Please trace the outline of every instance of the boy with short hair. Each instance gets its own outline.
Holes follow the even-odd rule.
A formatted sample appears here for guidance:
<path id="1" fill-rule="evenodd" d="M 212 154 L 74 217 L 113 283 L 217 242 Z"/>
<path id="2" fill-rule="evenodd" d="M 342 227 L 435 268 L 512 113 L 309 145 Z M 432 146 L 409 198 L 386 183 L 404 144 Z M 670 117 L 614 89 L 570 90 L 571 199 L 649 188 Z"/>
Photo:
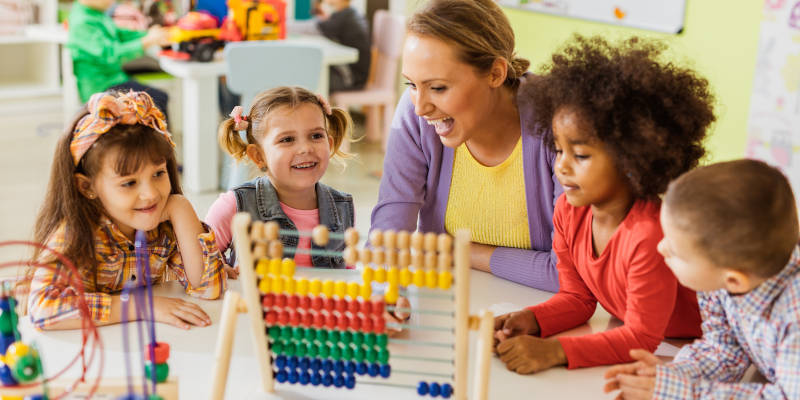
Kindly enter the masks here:
<path id="1" fill-rule="evenodd" d="M 627 399 L 755 398 L 800 399 L 800 253 L 797 211 L 791 187 L 783 173 L 762 162 L 753 160 L 738 160 L 703 167 L 687 173 L 670 184 L 660 213 L 664 237 L 659 246 L 659 251 L 681 284 L 697 291 L 703 322 L 703 337 L 690 345 L 683 347 L 672 362 L 664 364 L 652 354 L 643 350 L 632 350 L 631 355 L 637 362 L 613 367 L 606 372 L 605 392 L 620 390 L 620 397 Z M 751 363 L 764 377 L 767 383 L 749 383 L 739 382 Z"/>

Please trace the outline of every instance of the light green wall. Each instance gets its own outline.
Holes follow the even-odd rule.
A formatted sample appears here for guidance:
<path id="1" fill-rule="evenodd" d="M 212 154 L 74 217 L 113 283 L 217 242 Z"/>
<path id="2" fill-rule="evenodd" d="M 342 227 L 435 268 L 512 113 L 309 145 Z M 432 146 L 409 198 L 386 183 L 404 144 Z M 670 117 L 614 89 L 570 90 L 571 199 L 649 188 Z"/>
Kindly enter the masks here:
<path id="1" fill-rule="evenodd" d="M 669 35 L 629 28 L 624 28 L 569 18 L 564 18 L 512 9 L 505 9 L 515 31 L 518 53 L 531 61 L 534 72 L 549 59 L 550 54 L 574 32 L 586 35 L 601 34 L 611 38 L 617 38 L 634 35 L 663 38 L 670 43 L 671 57 L 679 62 L 688 63 L 700 72 L 708 79 L 717 98 L 716 113 L 718 119 L 712 130 L 706 146 L 709 153 L 709 161 L 720 161 L 744 157 L 750 94 L 753 78 L 763 1 L 757 0 L 687 0 L 686 18 L 683 32 L 678 35 Z"/>

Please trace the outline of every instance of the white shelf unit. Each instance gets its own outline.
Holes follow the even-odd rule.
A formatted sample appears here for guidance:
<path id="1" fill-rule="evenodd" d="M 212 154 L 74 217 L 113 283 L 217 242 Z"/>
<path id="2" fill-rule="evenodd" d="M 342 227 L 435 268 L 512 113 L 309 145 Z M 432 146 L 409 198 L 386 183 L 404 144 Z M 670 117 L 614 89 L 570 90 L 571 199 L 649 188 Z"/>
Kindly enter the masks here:
<path id="1" fill-rule="evenodd" d="M 50 40 L 30 36 L 23 32 L 12 35 L 0 35 L 0 91 L 0 100 L 51 95 L 57 95 L 60 91 L 59 43 Z M 57 23 L 57 0 L 31 0 L 38 8 L 38 17 L 37 24 L 47 27 L 54 27 Z"/>

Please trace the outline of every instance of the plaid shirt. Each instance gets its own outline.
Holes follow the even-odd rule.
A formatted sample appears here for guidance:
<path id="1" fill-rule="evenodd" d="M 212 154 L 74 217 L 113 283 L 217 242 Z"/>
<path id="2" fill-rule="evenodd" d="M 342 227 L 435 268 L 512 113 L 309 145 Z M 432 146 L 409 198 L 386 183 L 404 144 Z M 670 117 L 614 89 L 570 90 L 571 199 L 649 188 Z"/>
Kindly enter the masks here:
<path id="1" fill-rule="evenodd" d="M 747 294 L 733 296 L 724 290 L 703 293 L 697 292 L 703 320 L 703 338 L 680 350 L 672 363 L 658 366 L 654 391 L 654 399 L 763 399 L 800 399 L 800 245 L 794 251 L 788 265 L 778 274 L 770 278 Z M 739 383 L 746 370 L 753 363 L 768 383 Z"/>
<path id="2" fill-rule="evenodd" d="M 125 236 L 116 225 L 104 216 L 94 234 L 95 257 L 97 264 L 96 284 L 92 274 L 76 266 L 81 271 L 85 294 L 84 298 L 87 303 L 92 319 L 99 322 L 106 322 L 110 319 L 111 303 L 111 294 L 120 292 L 127 281 L 136 280 L 136 259 L 134 243 Z M 226 288 L 226 275 L 223 268 L 223 260 L 216 245 L 214 234 L 204 225 L 207 232 L 197 236 L 203 250 L 204 268 L 200 284 L 194 288 L 187 279 L 177 241 L 171 225 L 163 222 L 154 230 L 147 232 L 148 249 L 150 256 L 151 279 L 154 284 L 177 279 L 182 283 L 187 294 L 201 298 L 212 299 L 219 298 Z M 64 320 L 80 317 L 77 307 L 77 292 L 66 284 L 67 280 L 66 274 L 54 272 L 44 268 L 38 268 L 34 274 L 28 304 L 32 322 L 40 329 Z M 51 237 L 47 245 L 56 250 L 64 249 L 65 228 L 63 224 Z M 47 260 L 53 266 L 63 271 L 59 262 Z"/>

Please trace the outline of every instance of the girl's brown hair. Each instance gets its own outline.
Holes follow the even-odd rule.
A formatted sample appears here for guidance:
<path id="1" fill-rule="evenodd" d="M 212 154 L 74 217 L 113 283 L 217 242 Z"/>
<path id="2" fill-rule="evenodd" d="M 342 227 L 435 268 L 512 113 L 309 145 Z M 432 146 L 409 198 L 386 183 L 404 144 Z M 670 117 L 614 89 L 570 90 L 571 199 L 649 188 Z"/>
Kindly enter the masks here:
<path id="1" fill-rule="evenodd" d="M 301 87 L 277 87 L 260 93 L 254 99 L 247 117 L 249 123 L 246 130 L 246 143 L 234 128 L 235 124 L 234 118 L 228 118 L 221 123 L 218 133 L 218 140 L 223 149 L 237 160 L 246 159 L 246 149 L 248 144 L 258 144 L 257 139 L 267 131 L 263 126 L 269 113 L 278 108 L 284 106 L 294 108 L 304 103 L 309 103 L 320 107 L 320 111 L 325 118 L 327 134 L 333 138 L 333 144 L 332 153 L 334 157 L 345 158 L 351 156 L 340 149 L 342 143 L 350 140 L 350 133 L 353 123 L 348 113 L 343 109 L 332 106 L 330 115 L 326 114 L 324 108 L 317 95 L 308 90 Z"/>
<path id="2" fill-rule="evenodd" d="M 516 56 L 514 51 L 515 45 L 514 33 L 507 18 L 501 8 L 492 0 L 431 0 L 409 20 L 407 27 L 408 32 L 420 35 L 431 36 L 455 45 L 458 50 L 461 61 L 472 66 L 478 71 L 484 73 L 488 71 L 497 59 L 505 59 L 508 64 L 506 81 L 504 83 L 507 87 L 516 88 L 519 84 L 519 79 L 527 70 L 530 65 L 528 60 Z"/>
<path id="3" fill-rule="evenodd" d="M 70 149 L 74 129 L 81 118 L 89 113 L 85 106 L 79 113 L 60 139 L 56 148 L 46 195 L 35 224 L 34 238 L 37 243 L 47 243 L 54 232 L 63 224 L 65 225 L 65 242 L 60 250 L 67 257 L 83 272 L 96 277 L 97 264 L 94 255 L 94 232 L 104 211 L 99 199 L 90 200 L 79 191 L 75 176 L 76 173 L 81 173 L 92 179 L 100 170 L 107 154 L 119 148 L 117 158 L 113 164 L 115 172 L 120 175 L 127 175 L 135 172 L 147 161 L 155 163 L 166 162 L 172 194 L 182 194 L 174 149 L 165 136 L 152 128 L 144 125 L 117 125 L 101 136 L 83 156 L 76 167 Z M 34 260 L 48 262 L 51 260 L 38 260 L 42 252 L 37 250 L 34 254 Z"/>

